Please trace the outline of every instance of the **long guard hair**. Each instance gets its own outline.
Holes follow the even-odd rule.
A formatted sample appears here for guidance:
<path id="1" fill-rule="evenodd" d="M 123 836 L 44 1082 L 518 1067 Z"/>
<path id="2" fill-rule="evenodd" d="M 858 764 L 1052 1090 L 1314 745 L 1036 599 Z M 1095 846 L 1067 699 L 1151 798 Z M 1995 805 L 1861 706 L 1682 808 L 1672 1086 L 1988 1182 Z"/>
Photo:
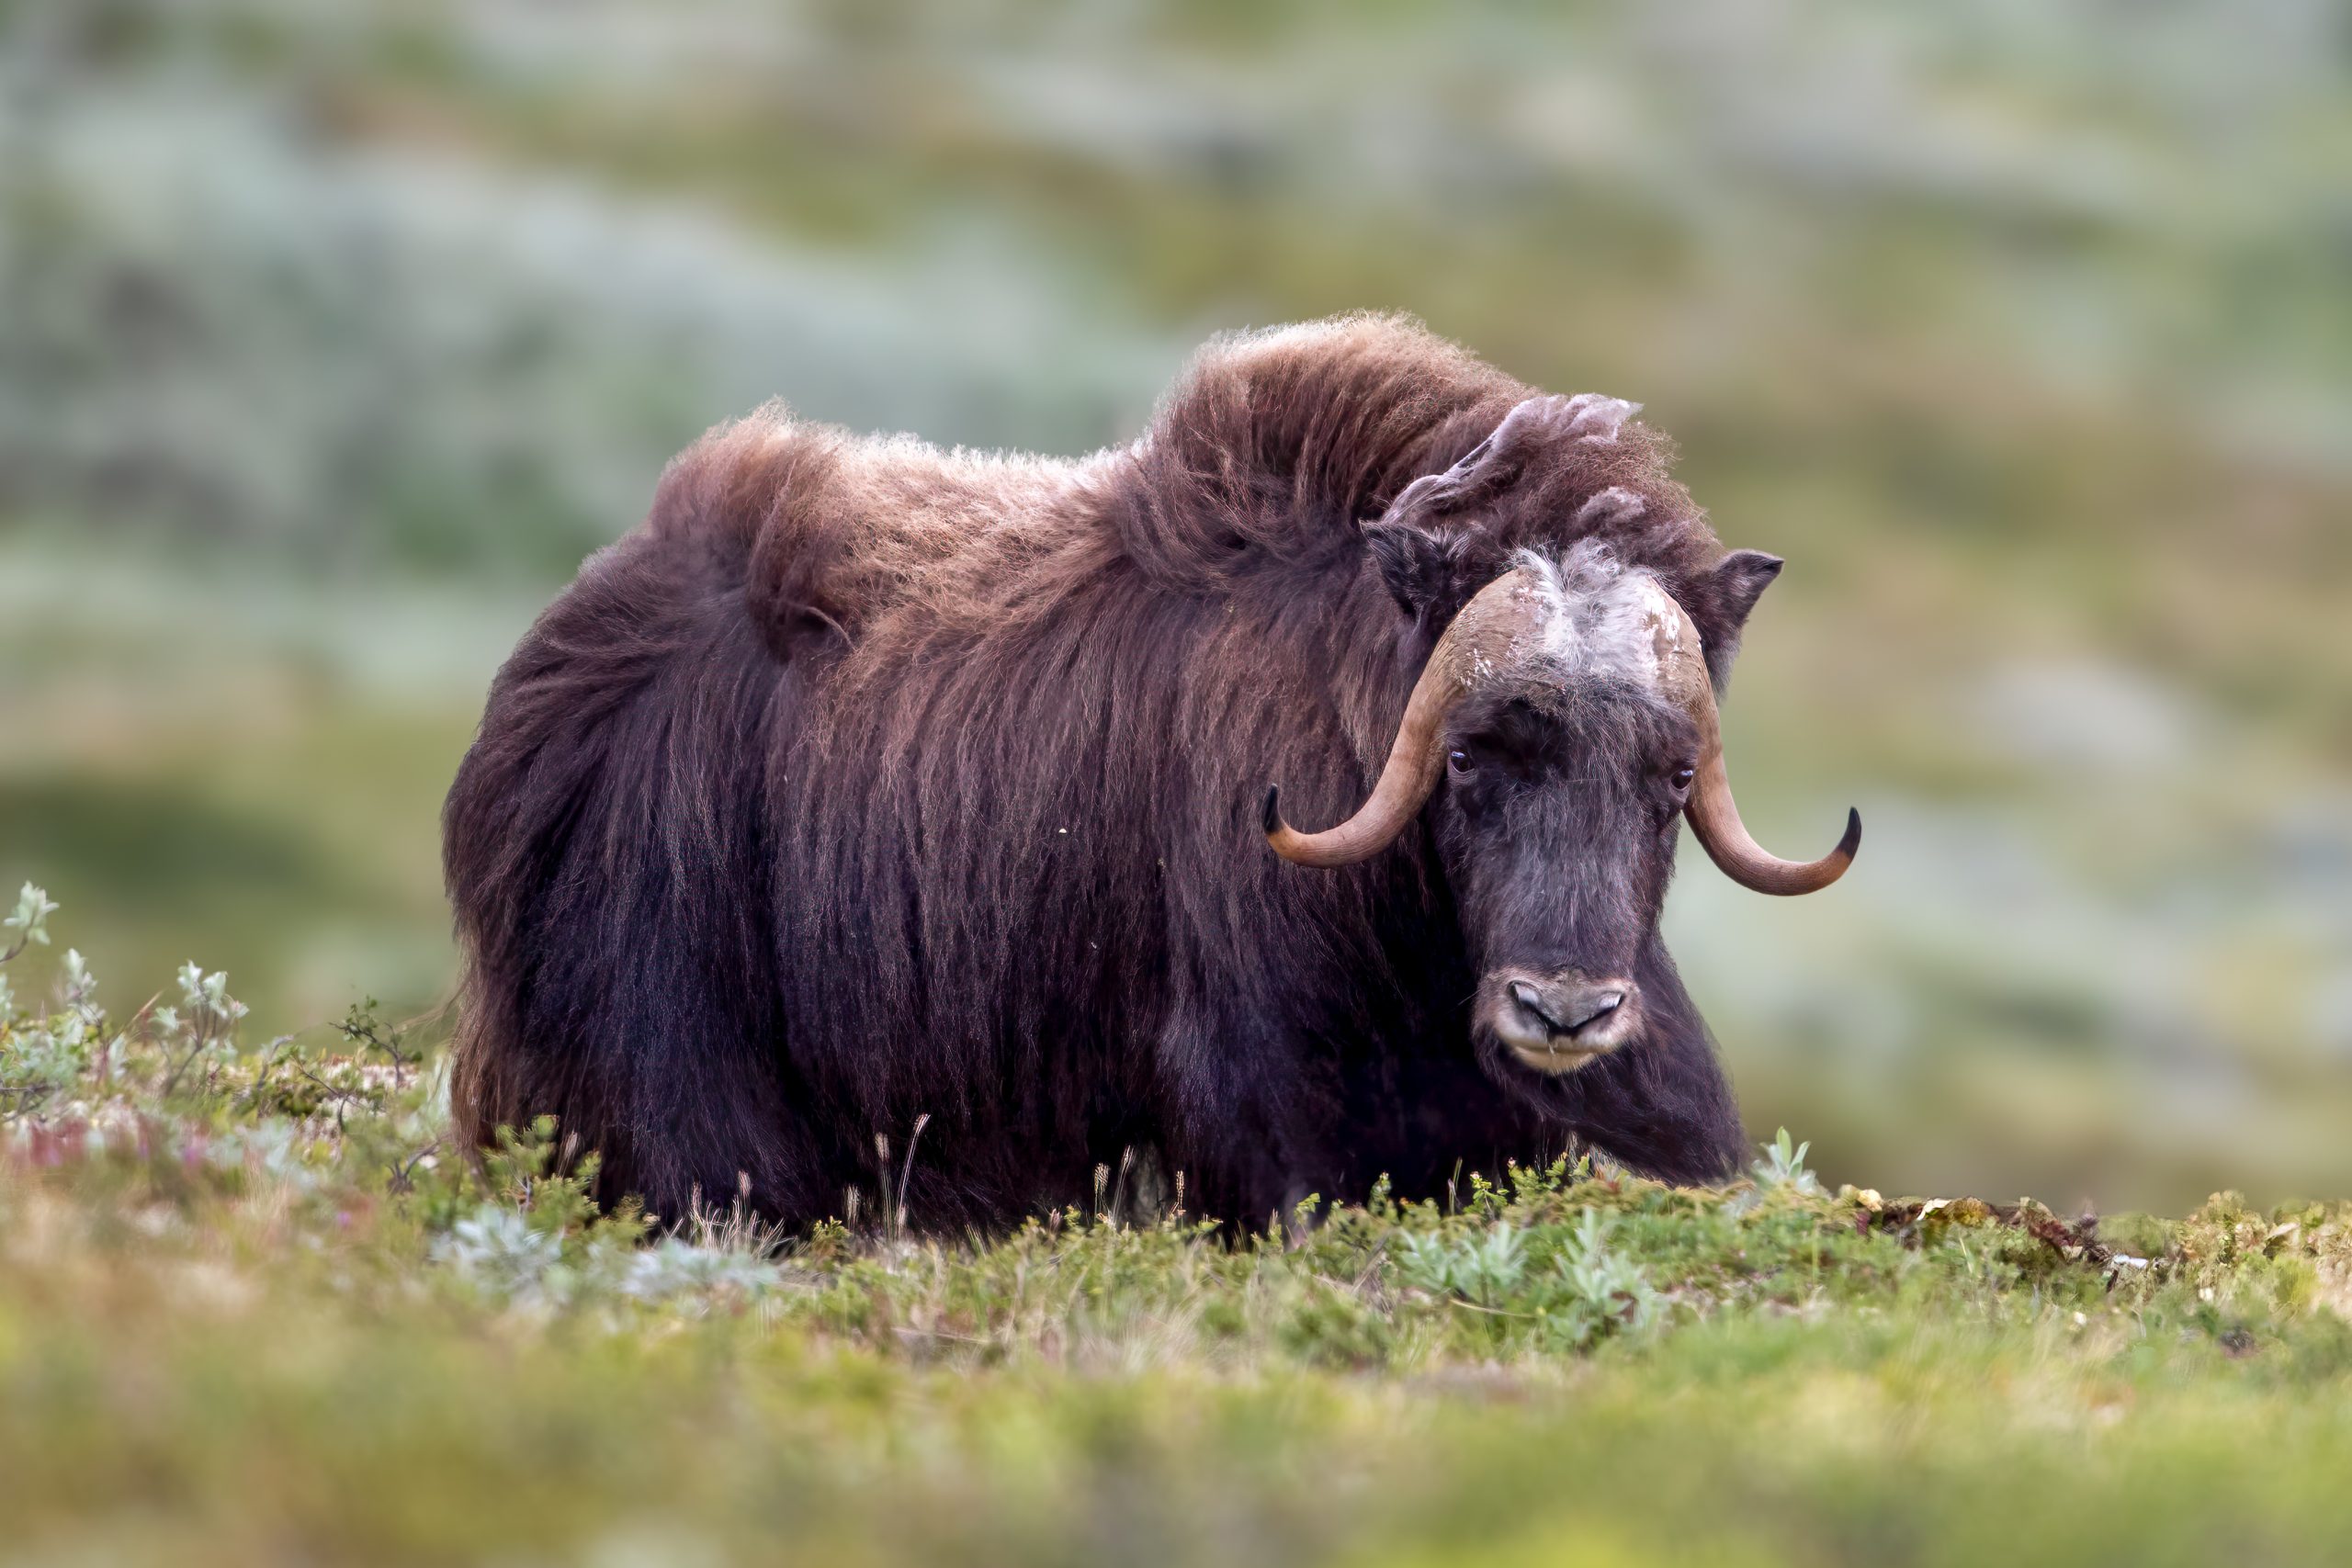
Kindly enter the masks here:
<path id="1" fill-rule="evenodd" d="M 709 434 L 673 462 L 644 525 L 589 560 L 503 667 L 445 810 L 446 869 L 467 961 L 453 1099 L 460 1130 L 477 1140 L 545 1112 L 601 1156 L 604 1195 L 640 1194 L 664 1217 L 745 1185 L 759 1209 L 797 1224 L 841 1213 L 845 1188 L 875 1182 L 875 1139 L 932 1118 L 908 1199 L 922 1224 L 990 1227 L 1087 1194 L 1093 1168 L 1141 1145 L 1188 1176 L 1197 1208 L 1254 1223 L 1306 1190 L 1350 1196 L 1385 1172 L 1405 1191 L 1428 1190 L 1459 1165 L 1542 1156 L 1580 1132 L 1668 1176 L 1718 1176 L 1738 1127 L 1703 1029 L 1655 942 L 1642 967 L 1670 1038 L 1567 1079 L 1562 1117 L 1538 1117 L 1471 1067 L 1462 1010 L 1474 979 L 1425 834 L 1348 870 L 1303 875 L 1267 852 L 1255 818 L 1270 776 L 1303 820 L 1342 817 L 1377 770 L 1419 662 L 1444 619 L 1517 549 L 1597 536 L 1668 584 L 1700 627 L 1720 682 L 1739 614 L 1708 600 L 1717 543 L 1646 427 L 1535 453 L 1471 528 L 1416 618 L 1399 611 L 1364 526 L 1403 486 L 1469 452 L 1530 389 L 1401 318 L 1361 315 L 1211 344 L 1133 444 L 1075 461 L 954 453 L 805 423 L 773 406 Z"/>

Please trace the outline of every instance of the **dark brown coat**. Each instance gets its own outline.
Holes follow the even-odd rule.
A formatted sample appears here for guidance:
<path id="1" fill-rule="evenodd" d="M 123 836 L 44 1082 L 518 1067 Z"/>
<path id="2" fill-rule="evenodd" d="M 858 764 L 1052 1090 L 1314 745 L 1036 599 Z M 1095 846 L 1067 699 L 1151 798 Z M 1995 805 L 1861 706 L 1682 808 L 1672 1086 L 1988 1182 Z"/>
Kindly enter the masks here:
<path id="1" fill-rule="evenodd" d="M 1359 316 L 1212 344 L 1135 444 L 1077 461 L 946 454 L 910 439 L 862 439 L 768 410 L 707 435 L 671 466 L 644 525 L 590 560 L 503 668 L 445 812 L 447 872 L 469 964 L 458 1051 L 457 1116 L 469 1137 L 548 1111 L 605 1156 L 603 1187 L 676 1217 L 696 1190 L 721 1201 L 743 1180 L 762 1210 L 797 1224 L 841 1213 L 847 1187 L 876 1188 L 875 1139 L 930 1115 L 909 1195 L 919 1224 L 989 1226 L 1087 1196 L 1095 1167 L 1141 1146 L 1186 1176 L 1194 1208 L 1253 1222 L 1304 1195 L 1358 1196 L 1384 1171 L 1408 1193 L 1584 1139 L 1670 1178 L 1717 1177 L 1737 1157 L 1739 1126 L 1702 1028 L 1653 935 L 1641 959 L 1653 1038 L 1585 1071 L 1535 1087 L 1502 1085 L 1466 1043 L 1471 971 L 1443 874 L 1423 833 L 1346 871 L 1306 873 L 1267 852 L 1257 813 L 1271 777 L 1298 820 L 1335 821 L 1363 797 L 1436 629 L 1519 548 L 1606 535 L 1623 560 L 1656 570 L 1697 623 L 1720 678 L 1747 603 L 1722 604 L 1721 548 L 1648 430 L 1538 449 L 1441 551 L 1389 560 L 1364 526 L 1404 485 L 1471 450 L 1530 389 L 1404 320 Z M 1614 486 L 1642 504 L 1588 504 Z"/>

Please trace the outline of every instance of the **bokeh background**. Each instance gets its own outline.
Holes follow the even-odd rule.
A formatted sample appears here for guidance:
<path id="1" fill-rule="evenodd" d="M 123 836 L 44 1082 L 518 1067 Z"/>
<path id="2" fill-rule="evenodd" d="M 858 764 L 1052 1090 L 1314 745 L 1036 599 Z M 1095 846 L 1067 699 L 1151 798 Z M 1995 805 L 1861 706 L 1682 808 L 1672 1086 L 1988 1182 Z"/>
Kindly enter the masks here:
<path id="1" fill-rule="evenodd" d="M 1770 902 L 1687 864 L 1668 924 L 1760 1135 L 1787 1122 L 1829 1177 L 1883 1188 L 2178 1208 L 2223 1185 L 2264 1197 L 2352 1191 L 2352 17 L 2341 0 L 2188 5 L 1685 0 L 1670 6 L 872 0 L 763 6 L 741 0 L 0 0 L 0 881 L 45 883 L 120 1008 L 135 1006 L 186 957 L 225 967 L 268 1032 L 328 1019 L 363 991 L 415 1010 L 443 996 L 453 964 L 436 870 L 436 809 L 497 660 L 582 555 L 637 520 L 663 459 L 704 427 L 778 393 L 812 416 L 961 443 L 1075 453 L 1131 435 L 1189 349 L 1210 332 L 1371 306 L 1408 310 L 1532 382 L 1643 400 L 1724 537 L 1791 558 L 1752 628 L 1726 717 L 1744 806 L 1768 843 L 1815 853 L 1854 802 L 1870 824 L 1858 869 L 1830 895 Z"/>

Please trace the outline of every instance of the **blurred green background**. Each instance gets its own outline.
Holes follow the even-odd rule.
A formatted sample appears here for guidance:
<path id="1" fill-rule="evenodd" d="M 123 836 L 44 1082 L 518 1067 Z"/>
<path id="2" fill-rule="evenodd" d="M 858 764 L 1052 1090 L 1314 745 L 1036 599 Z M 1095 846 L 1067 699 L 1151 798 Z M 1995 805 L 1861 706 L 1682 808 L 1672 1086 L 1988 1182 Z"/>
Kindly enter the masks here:
<path id="1" fill-rule="evenodd" d="M 1750 823 L 1785 853 L 1817 852 L 1851 800 L 1871 828 L 1855 874 L 1816 899 L 1765 901 L 1687 864 L 1668 926 L 1759 1132 L 1795 1127 L 1827 1176 L 1885 1188 L 2180 1208 L 2224 1184 L 2264 1197 L 2352 1190 L 2352 9 L 2336 0 L 2132 6 L 2046 0 L 1948 6 L 1696 0 L 1658 7 L 1350 4 L 382 0 L 0 0 L 0 880 L 44 882 L 127 1008 L 188 956 L 228 970 L 266 1031 L 323 1020 L 364 990 L 419 1009 L 444 994 L 452 963 L 436 869 L 436 809 L 497 660 L 582 555 L 637 520 L 663 459 L 704 427 L 778 393 L 811 416 L 956 442 L 1075 453 L 1131 435 L 1189 350 L 1211 331 L 1367 307 L 1408 310 L 1531 382 L 1642 400 L 1726 540 L 1791 558 L 1752 628 L 1726 720 Z"/>

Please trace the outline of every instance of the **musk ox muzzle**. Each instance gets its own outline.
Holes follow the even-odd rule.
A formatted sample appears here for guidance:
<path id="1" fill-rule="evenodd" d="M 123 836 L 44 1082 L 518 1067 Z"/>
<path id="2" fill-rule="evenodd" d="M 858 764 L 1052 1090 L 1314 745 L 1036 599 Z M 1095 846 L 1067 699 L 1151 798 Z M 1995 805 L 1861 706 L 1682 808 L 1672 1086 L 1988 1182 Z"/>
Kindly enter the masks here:
<path id="1" fill-rule="evenodd" d="M 1552 1075 L 1570 1072 L 1638 1037 L 1644 1021 L 1639 986 L 1629 976 L 1593 976 L 1575 968 L 1540 974 L 1519 968 L 1503 968 L 1487 975 L 1481 983 L 1476 1010 L 1477 1023 L 1529 1067 Z"/>

